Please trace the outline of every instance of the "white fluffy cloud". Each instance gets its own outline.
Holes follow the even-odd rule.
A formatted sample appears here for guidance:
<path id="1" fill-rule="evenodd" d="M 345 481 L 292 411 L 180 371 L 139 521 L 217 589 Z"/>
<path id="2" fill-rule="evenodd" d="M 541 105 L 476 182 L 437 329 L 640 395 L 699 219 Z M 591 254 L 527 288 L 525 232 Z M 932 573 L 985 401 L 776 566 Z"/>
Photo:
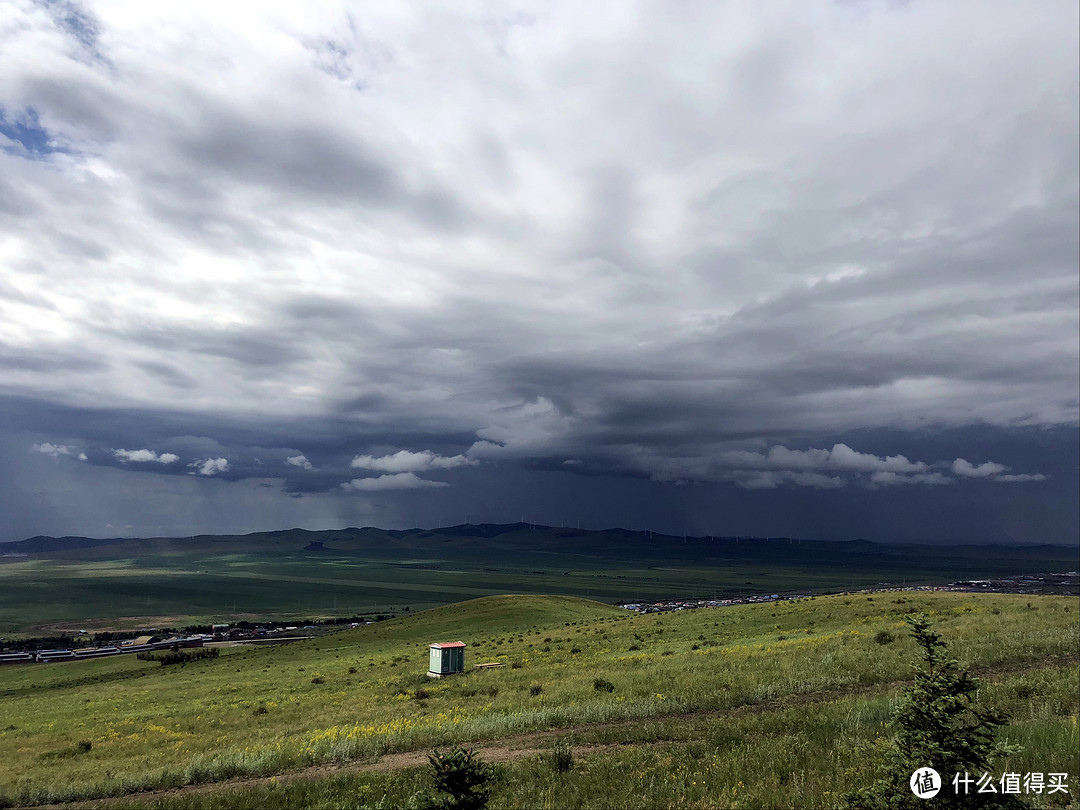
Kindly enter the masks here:
<path id="1" fill-rule="evenodd" d="M 956 458 L 951 466 L 952 472 L 961 477 L 972 479 L 986 479 L 997 482 L 1008 483 L 1018 483 L 1042 481 L 1047 479 L 1046 475 L 1039 473 L 1006 473 L 1010 469 L 1005 465 L 990 461 L 975 465 L 962 458 Z"/>
<path id="2" fill-rule="evenodd" d="M 984 478 L 998 475 L 1005 472 L 1008 468 L 1004 465 L 988 461 L 982 464 L 976 466 L 962 458 L 956 458 L 951 467 L 952 471 L 959 476 L 973 478 Z"/>
<path id="3" fill-rule="evenodd" d="M 830 450 L 810 449 L 806 451 L 790 450 L 782 446 L 775 446 L 770 449 L 766 458 L 767 465 L 788 469 L 829 469 L 864 472 L 886 471 L 896 473 L 915 473 L 925 471 L 928 465 L 923 462 L 912 462 L 902 455 L 881 457 L 856 451 L 845 444 L 839 442 Z"/>
<path id="4" fill-rule="evenodd" d="M 368 455 L 359 455 L 353 458 L 350 465 L 352 468 L 393 473 L 405 473 L 454 468 L 469 465 L 474 465 L 478 462 L 463 455 L 444 457 L 427 450 L 416 452 L 403 450 L 396 453 L 379 457 Z"/>
<path id="5" fill-rule="evenodd" d="M 301 469 L 310 471 L 315 469 L 309 460 L 305 456 L 301 454 L 301 455 L 293 456 L 286 458 L 286 464 L 297 467 Z"/>
<path id="6" fill-rule="evenodd" d="M 39 453 L 57 458 L 61 456 L 67 456 L 75 458 L 81 461 L 87 461 L 87 455 L 71 445 L 59 445 L 47 442 L 37 444 L 33 444 L 30 451 Z"/>
<path id="7" fill-rule="evenodd" d="M 354 479 L 341 485 L 342 489 L 366 492 L 446 487 L 448 483 L 423 479 L 417 476 L 412 472 L 401 472 L 403 473 L 387 474 L 372 478 L 362 478 Z"/>
<path id="8" fill-rule="evenodd" d="M 225 471 L 229 469 L 229 461 L 225 458 L 208 458 L 193 462 L 190 466 L 196 469 L 199 475 L 208 476 L 212 476 Z"/>
<path id="9" fill-rule="evenodd" d="M 171 464 L 179 461 L 179 456 L 172 453 L 163 453 L 159 455 L 153 451 L 148 449 L 131 450 L 121 449 L 113 449 L 112 452 L 115 457 L 122 462 L 152 463 Z"/>

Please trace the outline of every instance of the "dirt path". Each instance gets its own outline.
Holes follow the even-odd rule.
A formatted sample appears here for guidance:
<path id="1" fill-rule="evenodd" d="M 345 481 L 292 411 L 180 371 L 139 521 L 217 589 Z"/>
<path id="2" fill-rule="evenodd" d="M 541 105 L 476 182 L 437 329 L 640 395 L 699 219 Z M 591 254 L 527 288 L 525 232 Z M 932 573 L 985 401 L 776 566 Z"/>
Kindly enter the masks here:
<path id="1" fill-rule="evenodd" d="M 238 778 L 223 781 L 150 791 L 72 803 L 37 806 L 43 808 L 62 808 L 69 810 L 80 808 L 101 808 L 124 802 L 146 802 L 172 796 L 207 794 L 267 784 L 273 780 L 280 784 L 299 780 L 320 779 L 344 773 L 386 772 L 428 765 L 428 749 L 384 754 L 375 761 L 360 761 L 330 765 L 318 765 L 265 777 Z M 538 741 L 565 735 L 571 730 L 563 729 L 528 734 L 501 740 L 498 744 L 469 746 L 486 762 L 491 764 L 513 762 L 550 752 L 551 746 L 538 746 Z M 573 751 L 577 755 L 585 755 L 615 749 L 628 744 L 576 744 Z"/>
<path id="2" fill-rule="evenodd" d="M 766 701 L 731 708 L 636 718 L 525 733 L 482 743 L 467 744 L 487 763 L 512 762 L 550 752 L 555 740 L 572 735 L 682 718 L 689 720 L 757 714 L 858 695 L 872 696 L 911 683 L 910 678 L 871 685 L 851 684 L 836 688 L 792 694 Z M 280 784 L 302 779 L 319 779 L 343 773 L 385 772 L 427 765 L 428 748 L 420 750 L 387 753 L 372 761 L 358 761 L 328 765 L 316 765 L 263 777 L 239 778 L 65 804 L 44 805 L 51 808 L 102 808 L 121 802 L 146 801 L 172 796 L 205 794 L 267 784 L 273 779 Z M 1010 662 L 989 667 L 971 667 L 970 672 L 976 676 L 1004 675 L 1035 668 L 1064 666 L 1077 663 L 1076 656 L 1052 656 L 1035 662 Z M 576 755 L 587 755 L 635 745 L 649 744 L 657 741 L 631 741 L 623 743 L 593 744 L 585 743 L 572 746 Z M 679 741 L 693 741 L 680 736 Z"/>

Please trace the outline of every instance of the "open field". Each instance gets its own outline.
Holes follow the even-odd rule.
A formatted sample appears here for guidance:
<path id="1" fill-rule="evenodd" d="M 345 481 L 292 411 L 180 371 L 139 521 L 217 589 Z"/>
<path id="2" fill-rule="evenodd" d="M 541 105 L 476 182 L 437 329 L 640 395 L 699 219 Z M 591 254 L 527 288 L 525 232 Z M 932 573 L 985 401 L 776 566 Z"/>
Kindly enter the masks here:
<path id="1" fill-rule="evenodd" d="M 840 792 L 864 785 L 880 755 L 892 698 L 909 673 L 915 645 L 905 634 L 902 617 L 917 610 L 930 614 L 960 660 L 986 679 L 980 699 L 1013 715 L 1006 735 L 1026 748 L 1006 764 L 1010 770 L 1069 772 L 1071 794 L 1035 797 L 1046 807 L 1076 803 L 1079 791 L 1077 598 L 919 593 L 826 597 L 654 615 L 634 615 L 599 603 L 564 597 L 502 596 L 467 602 L 283 647 L 229 650 L 216 659 L 166 667 L 129 658 L 0 669 L 0 762 L 4 763 L 0 794 L 19 804 L 98 799 L 157 789 L 163 794 L 132 795 L 123 806 L 200 807 L 402 806 L 412 793 L 429 784 L 421 752 L 454 743 L 475 744 L 500 763 L 493 806 L 622 807 L 834 806 Z M 434 682 L 424 678 L 429 641 L 459 639 L 469 642 L 468 662 L 501 661 L 509 665 Z M 556 774 L 542 756 L 556 738 L 570 739 L 578 752 L 572 772 Z M 875 640 L 881 630 L 894 635 L 891 644 Z M 613 687 L 596 689 L 599 676 Z"/>
<path id="2" fill-rule="evenodd" d="M 0 559 L 0 634 L 51 635 L 58 630 L 154 627 L 238 620 L 281 620 L 416 611 L 473 598 L 508 593 L 559 594 L 605 601 L 748 595 L 758 593 L 855 589 L 885 582 L 914 584 L 1045 571 L 1075 570 L 1075 551 L 1057 547 L 1018 549 L 991 546 L 923 547 L 876 546 L 869 543 L 839 543 L 658 537 L 619 530 L 596 532 L 515 525 L 456 527 L 448 530 L 399 532 L 360 528 L 330 532 L 283 531 L 243 536 L 124 541 L 86 548 L 65 548 Z M 7 544 L 9 554 L 27 544 Z"/>

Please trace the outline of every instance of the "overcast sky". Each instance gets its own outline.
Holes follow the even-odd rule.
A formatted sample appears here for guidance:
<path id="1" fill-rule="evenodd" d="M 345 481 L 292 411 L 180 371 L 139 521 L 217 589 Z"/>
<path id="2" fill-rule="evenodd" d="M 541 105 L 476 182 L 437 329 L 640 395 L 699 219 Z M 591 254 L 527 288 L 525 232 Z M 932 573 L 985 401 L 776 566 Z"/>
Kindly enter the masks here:
<path id="1" fill-rule="evenodd" d="M 518 521 L 715 534 L 797 534 L 803 537 L 1076 543 L 1078 518 L 1078 109 L 1078 5 L 1074 2 L 394 3 L 4 2 L 0 20 L 0 541 L 43 533 L 101 536 Z"/>

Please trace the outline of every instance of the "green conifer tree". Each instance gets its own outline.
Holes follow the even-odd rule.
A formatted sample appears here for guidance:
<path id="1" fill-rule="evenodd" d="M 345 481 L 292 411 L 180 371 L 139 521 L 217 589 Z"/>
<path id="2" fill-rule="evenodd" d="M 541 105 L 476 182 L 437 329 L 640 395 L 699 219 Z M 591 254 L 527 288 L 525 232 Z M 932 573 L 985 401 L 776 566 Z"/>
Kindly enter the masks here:
<path id="1" fill-rule="evenodd" d="M 996 740 L 997 730 L 1007 722 L 1007 716 L 995 710 L 976 706 L 974 699 L 980 683 L 965 671 L 960 671 L 956 660 L 950 656 L 947 643 L 931 628 L 929 619 L 922 614 L 906 618 L 911 633 L 922 652 L 921 659 L 913 664 L 914 685 L 904 688 L 893 717 L 896 732 L 880 777 L 869 786 L 844 797 L 849 807 L 870 810 L 896 810 L 963 807 L 1020 808 L 1027 806 L 1018 795 L 997 793 L 978 793 L 975 786 L 969 784 L 967 793 L 954 787 L 953 776 L 967 772 L 976 780 L 985 773 L 1000 777 L 993 769 L 997 758 L 1019 752 L 1019 748 Z M 917 797 L 908 784 L 913 773 L 929 766 L 941 776 L 941 790 L 935 797 L 927 799 Z"/>
<path id="2" fill-rule="evenodd" d="M 456 748 L 446 753 L 435 750 L 428 757 L 434 771 L 434 782 L 439 794 L 424 801 L 423 805 L 441 810 L 484 810 L 491 793 L 492 769 L 478 757 L 472 749 Z"/>

